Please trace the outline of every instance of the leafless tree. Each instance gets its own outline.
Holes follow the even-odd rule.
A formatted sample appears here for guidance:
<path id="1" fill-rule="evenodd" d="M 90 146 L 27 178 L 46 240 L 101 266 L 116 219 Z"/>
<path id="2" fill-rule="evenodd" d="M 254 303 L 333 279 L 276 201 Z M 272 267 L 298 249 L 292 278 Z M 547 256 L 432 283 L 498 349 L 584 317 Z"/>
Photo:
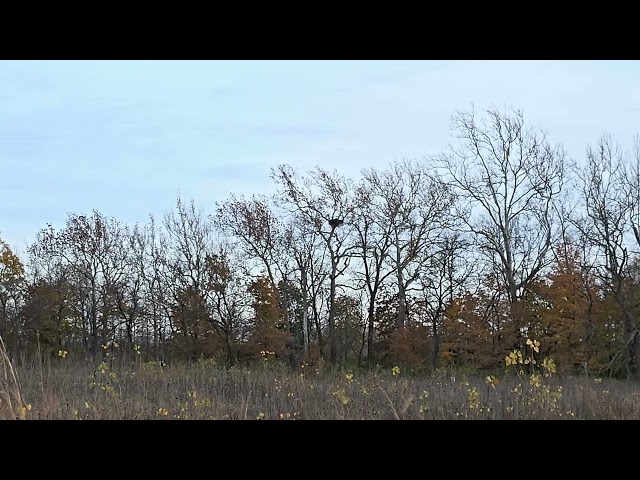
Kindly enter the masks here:
<path id="1" fill-rule="evenodd" d="M 233 252 L 231 245 L 220 242 L 216 252 L 206 256 L 207 274 L 206 294 L 205 300 L 210 312 L 207 316 L 209 322 L 224 342 L 226 354 L 226 361 L 228 365 L 233 365 L 236 360 L 236 344 L 240 338 L 246 305 L 245 292 L 247 283 L 240 278 L 238 266 L 240 259 Z"/>
<path id="2" fill-rule="evenodd" d="M 622 187 L 625 195 L 629 203 L 630 215 L 629 219 L 637 245 L 640 247 L 640 135 L 636 135 L 634 139 L 634 145 L 631 154 L 627 156 L 628 160 L 628 168 L 625 169 L 622 181 Z"/>
<path id="3" fill-rule="evenodd" d="M 462 298 L 469 289 L 472 276 L 478 277 L 477 267 L 468 255 L 468 243 L 462 234 L 450 232 L 438 242 L 438 250 L 423 267 L 419 278 L 427 316 L 427 322 L 431 328 L 432 353 L 431 358 L 431 366 L 432 370 L 436 369 L 439 357 L 446 310 L 452 305 L 455 297 Z"/>
<path id="4" fill-rule="evenodd" d="M 241 312 L 235 275 L 238 267 L 238 259 L 232 260 L 228 246 L 218 239 L 213 221 L 202 209 L 197 209 L 192 199 L 188 207 L 178 198 L 176 209 L 165 216 L 164 225 L 167 235 L 167 254 L 168 270 L 172 275 L 171 287 L 173 306 L 170 319 L 179 319 L 181 325 L 171 327 L 174 334 L 179 330 L 190 343 L 192 349 L 189 354 L 192 358 L 202 354 L 200 344 L 207 325 L 211 325 L 224 343 L 228 362 L 232 364 L 235 360 L 235 347 L 238 322 Z"/>
<path id="5" fill-rule="evenodd" d="M 170 294 L 173 277 L 168 259 L 168 251 L 166 234 L 157 226 L 155 218 L 151 215 L 148 223 L 135 231 L 132 240 L 135 244 L 134 262 L 138 263 L 138 269 L 143 285 L 145 325 L 146 336 L 145 340 L 146 354 L 157 359 L 166 359 L 168 355 L 165 341 L 171 332 L 170 321 L 171 302 Z M 149 339 L 149 329 L 152 331 Z"/>
<path id="6" fill-rule="evenodd" d="M 312 333 L 309 329 L 309 313 L 311 313 L 311 319 L 317 341 L 321 351 L 324 346 L 324 339 L 321 318 L 324 302 L 324 293 L 327 278 L 326 267 L 327 257 L 322 238 L 315 228 L 311 228 L 300 217 L 291 217 L 285 228 L 285 246 L 294 261 L 294 269 L 292 274 L 297 274 L 297 280 L 302 296 L 302 313 L 303 347 L 305 360 L 309 353 L 309 347 Z"/>
<path id="7" fill-rule="evenodd" d="M 434 174 L 430 174 L 425 163 L 404 161 L 393 163 L 389 170 L 381 172 L 371 169 L 364 171 L 364 177 L 376 198 L 372 204 L 374 218 L 384 235 L 389 235 L 389 244 L 386 252 L 386 258 L 393 270 L 398 291 L 398 308 L 397 329 L 403 329 L 406 321 L 407 309 L 407 292 L 419 277 L 421 266 L 428 261 L 438 240 L 452 223 L 452 209 L 455 202 L 455 196 L 450 186 L 444 183 Z"/>
<path id="8" fill-rule="evenodd" d="M 391 222 L 381 221 L 374 205 L 379 200 L 371 183 L 364 178 L 358 186 L 356 193 L 358 207 L 356 219 L 354 226 L 356 234 L 356 256 L 361 264 L 354 271 L 355 284 L 357 288 L 365 287 L 367 295 L 367 355 L 370 365 L 374 360 L 375 354 L 374 350 L 375 332 L 375 312 L 378 293 L 385 280 L 393 274 L 394 270 L 387 267 L 386 260 L 391 247 L 393 226 Z"/>
<path id="9" fill-rule="evenodd" d="M 291 330 L 287 299 L 285 297 L 287 288 L 279 289 L 279 281 L 287 283 L 292 260 L 290 255 L 285 252 L 285 235 L 283 223 L 278 217 L 272 208 L 268 199 L 264 197 L 254 196 L 249 200 L 232 195 L 226 201 L 217 203 L 216 213 L 214 217 L 214 224 L 222 232 L 230 237 L 245 255 L 247 259 L 255 259 L 259 262 L 259 266 L 264 269 L 273 289 L 277 296 L 278 302 L 284 313 L 284 322 L 287 329 Z"/>
<path id="10" fill-rule="evenodd" d="M 330 280 L 329 305 L 328 332 L 331 363 L 335 364 L 337 360 L 337 346 L 335 332 L 335 314 L 336 280 L 344 273 L 348 266 L 353 246 L 350 242 L 353 230 L 353 220 L 355 207 L 353 181 L 334 172 L 329 172 L 318 167 L 306 177 L 300 177 L 290 166 L 282 165 L 272 171 L 272 176 L 280 188 L 277 198 L 293 214 L 299 215 L 323 240 L 330 257 Z"/>
<path id="11" fill-rule="evenodd" d="M 623 358 L 628 375 L 638 373 L 640 335 L 638 329 L 630 291 L 629 264 L 631 257 L 630 247 L 632 243 L 630 237 L 634 224 L 632 220 L 635 205 L 629 198 L 630 192 L 624 190 L 625 179 L 631 179 L 624 153 L 618 144 L 609 135 L 605 135 L 595 145 L 587 148 L 587 162 L 578 174 L 583 212 L 574 222 L 587 244 L 594 247 L 594 272 L 613 295 L 623 317 L 625 332 L 624 346 L 612 359 L 607 368 L 612 368 L 618 359 Z"/>
<path id="12" fill-rule="evenodd" d="M 145 306 L 144 299 L 144 260 L 145 238 L 140 228 L 136 225 L 132 228 L 124 226 L 115 240 L 116 244 L 103 261 L 103 268 L 109 281 L 106 286 L 108 294 L 112 296 L 115 304 L 115 308 L 121 319 L 121 324 L 124 328 L 124 338 L 129 349 L 133 349 L 137 332 L 142 330 Z"/>
<path id="13" fill-rule="evenodd" d="M 509 299 L 512 319 L 518 318 L 517 305 L 523 292 L 552 261 L 551 248 L 561 234 L 557 220 L 558 214 L 557 205 L 568 177 L 569 162 L 562 148 L 551 144 L 544 133 L 526 125 L 522 111 L 516 110 L 501 112 L 495 108 L 490 108 L 480 120 L 474 110 L 460 112 L 453 116 L 451 126 L 459 141 L 458 145 L 450 145 L 446 152 L 437 157 L 434 165 L 444 173 L 449 184 L 463 200 L 458 210 L 459 215 L 487 260 L 496 270 L 500 287 Z"/>

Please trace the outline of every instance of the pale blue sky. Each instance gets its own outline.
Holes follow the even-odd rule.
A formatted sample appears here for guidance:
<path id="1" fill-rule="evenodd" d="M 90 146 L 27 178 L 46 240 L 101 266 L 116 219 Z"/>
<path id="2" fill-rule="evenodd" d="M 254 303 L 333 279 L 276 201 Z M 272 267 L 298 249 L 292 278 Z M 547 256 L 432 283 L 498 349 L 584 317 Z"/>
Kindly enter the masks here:
<path id="1" fill-rule="evenodd" d="M 594 143 L 603 132 L 610 132 L 624 145 L 631 146 L 633 134 L 640 132 L 640 61 L 0 61 L 0 237 L 21 252 L 47 222 L 61 228 L 68 212 L 89 213 L 93 209 L 126 222 L 145 221 L 151 212 L 159 217 L 173 208 L 178 193 L 213 212 L 214 202 L 231 194 L 269 193 L 275 188 L 269 176 L 270 168 L 286 162 L 303 171 L 319 165 L 355 176 L 363 167 L 386 167 L 393 160 L 421 158 L 442 151 L 450 141 L 450 115 L 475 103 L 477 109 L 510 106 L 523 109 L 528 122 L 549 132 L 551 141 L 563 143 L 569 155 L 580 160 L 588 143 Z"/>

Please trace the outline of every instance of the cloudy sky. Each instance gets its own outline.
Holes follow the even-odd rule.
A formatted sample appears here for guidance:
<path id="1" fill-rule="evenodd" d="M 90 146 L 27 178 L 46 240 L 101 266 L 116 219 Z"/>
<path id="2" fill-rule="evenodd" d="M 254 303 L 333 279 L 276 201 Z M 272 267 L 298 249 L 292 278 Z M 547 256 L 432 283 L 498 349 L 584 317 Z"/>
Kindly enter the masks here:
<path id="1" fill-rule="evenodd" d="M 552 142 L 560 142 L 575 160 L 582 158 L 586 147 L 608 131 L 624 146 L 631 147 L 633 135 L 640 132 L 640 61 L 0 61 L 0 206 L 0 237 L 20 252 L 48 222 L 61 228 L 68 213 L 90 213 L 93 209 L 126 222 L 146 221 L 149 214 L 160 216 L 172 209 L 179 194 L 207 209 L 230 194 L 271 193 L 270 168 L 286 162 L 304 172 L 318 165 L 356 177 L 363 167 L 384 167 L 394 160 L 421 158 L 442 151 L 452 139 L 448 121 L 457 110 L 495 106 L 521 108 L 528 122 L 547 131 Z"/>

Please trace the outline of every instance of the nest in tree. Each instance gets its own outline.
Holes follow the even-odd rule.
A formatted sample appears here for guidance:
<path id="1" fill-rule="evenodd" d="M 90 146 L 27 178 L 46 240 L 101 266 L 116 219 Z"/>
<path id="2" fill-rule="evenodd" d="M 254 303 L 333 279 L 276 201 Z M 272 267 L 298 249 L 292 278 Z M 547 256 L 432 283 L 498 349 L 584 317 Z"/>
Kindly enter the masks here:
<path id="1" fill-rule="evenodd" d="M 345 222 L 341 219 L 332 219 L 328 222 L 332 229 L 334 229 L 343 224 Z"/>

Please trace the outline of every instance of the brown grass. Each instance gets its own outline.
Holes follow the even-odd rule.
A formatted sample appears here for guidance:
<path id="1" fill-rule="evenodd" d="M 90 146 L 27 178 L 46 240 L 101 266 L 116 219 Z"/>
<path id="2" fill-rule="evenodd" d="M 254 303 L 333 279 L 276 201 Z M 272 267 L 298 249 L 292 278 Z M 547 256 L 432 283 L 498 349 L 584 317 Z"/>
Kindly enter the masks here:
<path id="1" fill-rule="evenodd" d="M 0 418 L 63 419 L 391 419 L 640 419 L 640 386 L 637 382 L 578 378 L 545 378 L 535 387 L 526 376 L 506 375 L 494 388 L 481 376 L 454 377 L 443 374 L 427 377 L 396 376 L 389 372 L 356 374 L 309 372 L 296 374 L 269 368 L 227 370 L 206 362 L 162 367 L 158 363 L 116 364 L 97 364 L 61 359 L 44 364 L 23 362 L 15 370 L 5 355 L 1 355 L 4 374 L 0 388 L 3 404 L 8 401 L 11 407 L 1 409 Z M 25 407 L 27 401 L 33 406 L 29 411 Z"/>
<path id="2" fill-rule="evenodd" d="M 2 337 L 0 336 L 0 414 L 2 418 L 25 419 L 31 406 L 26 404 L 22 398 L 20 381 L 8 354 Z"/>

